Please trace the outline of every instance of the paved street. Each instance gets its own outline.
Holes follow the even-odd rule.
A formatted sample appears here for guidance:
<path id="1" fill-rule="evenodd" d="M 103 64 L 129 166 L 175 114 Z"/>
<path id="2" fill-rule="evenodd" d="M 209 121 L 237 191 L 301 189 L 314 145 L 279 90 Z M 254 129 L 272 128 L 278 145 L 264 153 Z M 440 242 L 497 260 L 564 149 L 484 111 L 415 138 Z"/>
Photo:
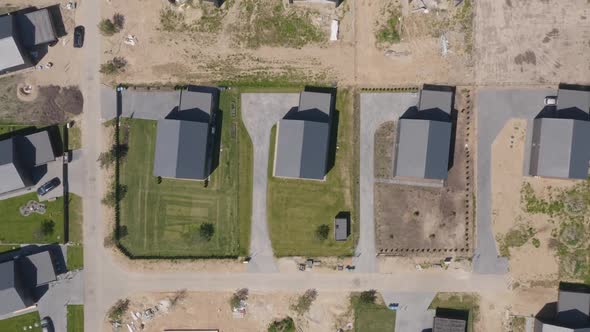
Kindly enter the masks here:
<path id="1" fill-rule="evenodd" d="M 250 249 L 252 259 L 248 266 L 248 272 L 279 272 L 274 259 L 268 228 L 266 207 L 267 185 L 268 179 L 267 177 L 271 129 L 290 109 L 289 104 L 294 107 L 298 105 L 299 93 L 271 93 L 263 94 L 254 93 L 241 95 L 241 107 L 244 123 L 252 140 L 254 152 L 253 191 L 252 225 Z"/>
<path id="2" fill-rule="evenodd" d="M 358 272 L 378 272 L 376 253 L 373 199 L 374 190 L 374 136 L 376 131 L 381 124 L 387 121 L 397 120 L 408 108 L 417 104 L 419 95 L 415 93 L 361 93 L 360 98 L 361 117 L 360 137 L 360 236 L 353 262 Z"/>
<path id="3" fill-rule="evenodd" d="M 508 272 L 508 264 L 507 259 L 499 257 L 492 226 L 491 152 L 492 145 L 496 137 L 510 118 L 523 118 L 528 121 L 525 160 L 529 160 L 528 149 L 530 145 L 532 130 L 532 121 L 543 107 L 543 98 L 548 95 L 556 95 L 556 91 L 549 89 L 512 89 L 480 88 L 476 96 L 476 112 L 478 120 L 477 171 L 477 243 L 473 263 L 475 273 L 487 274 L 502 274 Z M 528 168 L 526 161 L 522 171 Z"/>

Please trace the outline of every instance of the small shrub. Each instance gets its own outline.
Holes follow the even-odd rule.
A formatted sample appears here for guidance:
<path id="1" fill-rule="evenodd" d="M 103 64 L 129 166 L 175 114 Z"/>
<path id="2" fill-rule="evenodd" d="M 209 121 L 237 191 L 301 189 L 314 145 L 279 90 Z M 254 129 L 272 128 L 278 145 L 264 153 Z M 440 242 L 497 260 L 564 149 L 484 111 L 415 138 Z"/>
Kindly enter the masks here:
<path id="1" fill-rule="evenodd" d="M 109 19 L 104 19 L 100 21 L 98 26 L 100 31 L 102 35 L 107 36 L 111 36 L 118 32 L 119 32 L 119 30 L 115 24 Z"/>
<path id="2" fill-rule="evenodd" d="M 316 290 L 314 289 L 308 289 L 305 293 L 298 298 L 297 303 L 292 306 L 292 309 L 295 311 L 300 315 L 302 315 L 309 311 L 310 308 L 312 304 L 316 299 L 318 294 Z"/>
<path id="3" fill-rule="evenodd" d="M 183 14 L 172 9 L 168 8 L 160 12 L 160 26 L 161 30 L 168 32 L 173 32 L 181 30 L 186 28 L 184 21 L 185 18 Z"/>
<path id="4" fill-rule="evenodd" d="M 122 238 L 128 235 L 128 227 L 125 225 L 122 225 L 118 226 L 118 237 L 121 238 Z"/>
<path id="5" fill-rule="evenodd" d="M 120 201 L 124 198 L 127 192 L 127 186 L 122 184 L 117 184 L 119 185 L 113 185 L 110 190 L 106 193 L 101 202 L 105 205 L 111 207 L 113 207 Z"/>
<path id="6" fill-rule="evenodd" d="M 159 176 L 157 178 L 157 184 L 161 184 L 162 182 L 162 178 L 163 177 Z"/>
<path id="7" fill-rule="evenodd" d="M 123 29 L 125 21 L 125 17 L 121 14 L 119 13 L 115 13 L 113 16 L 112 22 L 115 27 L 116 27 L 117 31 L 119 31 Z"/>
<path id="8" fill-rule="evenodd" d="M 539 248 L 540 246 L 540 240 L 536 238 L 533 238 L 532 241 L 532 243 L 535 248 Z"/>
<path id="9" fill-rule="evenodd" d="M 210 241 L 213 236 L 215 232 L 214 224 L 210 223 L 203 223 L 199 228 L 199 234 L 201 238 L 202 239 L 206 241 Z"/>
<path id="10" fill-rule="evenodd" d="M 316 230 L 316 237 L 321 241 L 323 241 L 327 239 L 329 235 L 330 229 L 330 227 L 326 224 L 321 224 Z"/>
<path id="11" fill-rule="evenodd" d="M 111 321 L 120 321 L 127 311 L 129 307 L 130 302 L 129 299 L 120 299 L 111 307 L 108 313 L 108 316 Z"/>
<path id="12" fill-rule="evenodd" d="M 230 299 L 230 304 L 232 311 L 234 308 L 238 308 L 241 306 L 241 302 L 243 301 L 247 301 L 249 292 L 250 291 L 246 288 L 241 288 L 243 289 L 238 289 L 232 296 Z"/>
<path id="13" fill-rule="evenodd" d="M 295 323 L 291 317 L 287 317 L 283 319 L 275 321 L 271 323 L 268 329 L 268 332 L 294 332 L 296 331 L 295 327 Z"/>
<path id="14" fill-rule="evenodd" d="M 376 290 L 373 289 L 371 290 L 361 292 L 359 299 L 360 301 L 361 302 L 365 304 L 371 304 L 375 303 L 377 296 Z"/>
<path id="15" fill-rule="evenodd" d="M 44 220 L 41 224 L 41 234 L 44 236 L 49 236 L 53 234 L 54 233 L 55 223 L 53 220 Z"/>
<path id="16" fill-rule="evenodd" d="M 188 294 L 186 289 L 183 289 L 176 291 L 170 299 L 171 306 L 173 307 L 177 304 L 182 301 L 186 298 Z"/>
<path id="17" fill-rule="evenodd" d="M 125 68 L 127 64 L 127 60 L 125 58 L 121 57 L 116 57 L 111 60 L 110 60 L 103 64 L 101 64 L 100 71 L 100 73 L 107 75 L 112 75 L 117 74 L 124 71 Z"/>
<path id="18" fill-rule="evenodd" d="M 376 39 L 378 43 L 398 43 L 401 39 L 399 32 L 399 14 L 396 12 L 392 13 L 391 12 L 391 16 L 381 28 L 377 31 L 376 35 Z"/>

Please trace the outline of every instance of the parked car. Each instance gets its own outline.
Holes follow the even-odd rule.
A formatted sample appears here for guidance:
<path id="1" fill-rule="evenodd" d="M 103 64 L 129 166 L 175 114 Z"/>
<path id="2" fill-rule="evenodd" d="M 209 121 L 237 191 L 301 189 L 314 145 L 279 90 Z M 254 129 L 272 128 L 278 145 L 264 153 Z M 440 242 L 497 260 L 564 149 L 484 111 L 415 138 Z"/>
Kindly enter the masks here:
<path id="1" fill-rule="evenodd" d="M 399 304 L 397 303 L 389 303 L 388 305 L 388 309 L 395 311 L 397 311 L 399 307 Z"/>
<path id="2" fill-rule="evenodd" d="M 41 320 L 41 324 L 42 332 L 54 332 L 54 329 L 53 324 L 50 317 L 46 317 Z"/>
<path id="3" fill-rule="evenodd" d="M 42 196 L 46 194 L 54 189 L 60 185 L 61 183 L 60 179 L 56 177 L 47 182 L 41 186 L 37 189 L 37 195 Z"/>
<path id="4" fill-rule="evenodd" d="M 74 48 L 80 48 L 82 47 L 84 42 L 85 28 L 82 26 L 76 26 L 74 30 L 74 39 L 73 44 Z"/>
<path id="5" fill-rule="evenodd" d="M 555 96 L 548 96 L 544 98 L 544 104 L 548 106 L 552 105 L 556 105 L 557 103 L 557 97 Z"/>

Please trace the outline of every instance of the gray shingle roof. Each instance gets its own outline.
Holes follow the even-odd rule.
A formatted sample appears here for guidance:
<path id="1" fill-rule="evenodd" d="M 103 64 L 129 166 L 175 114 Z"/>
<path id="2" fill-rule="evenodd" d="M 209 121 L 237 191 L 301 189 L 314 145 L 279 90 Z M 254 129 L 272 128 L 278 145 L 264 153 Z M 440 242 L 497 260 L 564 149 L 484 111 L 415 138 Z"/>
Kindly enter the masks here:
<path id="1" fill-rule="evenodd" d="M 208 175 L 208 162 L 209 158 L 208 153 L 209 127 L 209 123 L 175 120 L 169 120 L 165 119 L 158 121 L 157 136 L 154 163 L 154 175 L 171 178 L 188 179 L 205 179 Z"/>
<path id="2" fill-rule="evenodd" d="M 465 320 L 445 318 L 439 317 L 435 317 L 434 319 L 433 332 L 465 332 L 466 330 L 467 323 Z"/>
<path id="3" fill-rule="evenodd" d="M 28 48 L 53 42 L 57 40 L 57 36 L 48 10 L 46 8 L 23 14 L 16 15 L 16 20 L 20 38 L 22 45 Z"/>
<path id="4" fill-rule="evenodd" d="M 277 139 L 275 163 L 275 176 L 282 177 L 317 179 L 322 179 L 325 177 L 328 154 L 330 129 L 328 123 L 299 120 L 281 119 L 277 128 Z"/>
<path id="5" fill-rule="evenodd" d="M 558 92 L 557 107 L 558 110 L 563 110 L 571 108 L 576 108 L 586 113 L 590 112 L 590 91 L 577 90 L 564 88 L 560 88 Z"/>
<path id="6" fill-rule="evenodd" d="M 448 168 L 450 148 L 452 124 L 449 122 L 401 118 L 399 122 L 395 151 L 396 151 L 394 172 L 394 176 L 430 179 L 446 179 L 448 175 Z"/>
<path id="7" fill-rule="evenodd" d="M 290 112 L 285 118 L 280 120 L 277 127 L 276 148 L 274 171 L 274 176 L 283 177 L 314 179 L 323 179 L 327 171 L 327 164 L 329 155 L 330 133 L 332 101 L 332 94 L 328 93 L 303 91 L 300 95 L 299 106 L 296 112 Z"/>
<path id="8" fill-rule="evenodd" d="M 13 261 L 8 261 L 6 262 L 0 263 L 0 315 L 11 313 L 18 310 L 24 309 L 32 304 L 21 282 L 20 275 L 17 264 Z"/>
<path id="9" fill-rule="evenodd" d="M 590 159 L 590 151 L 588 148 L 588 142 L 590 142 L 590 122 L 579 120 L 555 118 L 538 118 L 534 120 L 533 135 L 531 151 L 531 158 L 530 175 L 561 178 L 586 179 L 588 175 L 588 163 Z"/>
<path id="10" fill-rule="evenodd" d="M 0 71 L 6 70 L 23 65 L 26 63 L 25 59 L 21 53 L 18 44 L 18 38 L 15 29 L 14 21 L 14 16 L 10 15 L 0 16 Z"/>
<path id="11" fill-rule="evenodd" d="M 335 240 L 338 241 L 345 241 L 348 237 L 350 233 L 349 227 L 349 223 L 347 218 L 336 218 L 334 222 L 334 230 Z"/>
<path id="12" fill-rule="evenodd" d="M 590 322 L 589 318 L 590 314 L 590 293 L 586 292 L 566 291 L 560 289 L 559 293 L 557 313 L 557 321 L 564 324 L 565 326 L 580 327 L 590 327 Z"/>
<path id="13" fill-rule="evenodd" d="M 0 193 L 5 193 L 24 188 L 33 185 L 31 177 L 30 170 L 22 164 L 18 157 L 16 147 L 15 138 L 10 138 L 5 140 L 0 141 Z"/>
<path id="14" fill-rule="evenodd" d="M 21 260 L 25 260 L 33 264 L 36 274 L 36 286 L 40 286 L 56 280 L 55 268 L 54 267 L 49 251 L 44 251 L 24 257 Z M 23 264 L 20 261 L 19 264 Z"/>
<path id="15" fill-rule="evenodd" d="M 21 150 L 19 147 L 19 153 L 31 153 L 32 164 L 36 166 L 43 165 L 47 163 L 56 159 L 54 151 L 49 135 L 49 131 L 41 131 L 36 133 L 28 135 L 23 137 L 25 144 Z M 29 149 L 31 151 L 22 151 Z"/>
<path id="16" fill-rule="evenodd" d="M 420 94 L 419 107 L 418 105 L 420 111 L 435 109 L 439 109 L 450 115 L 452 110 L 453 104 L 453 93 L 450 89 L 442 91 L 436 89 L 436 86 L 425 85 Z"/>

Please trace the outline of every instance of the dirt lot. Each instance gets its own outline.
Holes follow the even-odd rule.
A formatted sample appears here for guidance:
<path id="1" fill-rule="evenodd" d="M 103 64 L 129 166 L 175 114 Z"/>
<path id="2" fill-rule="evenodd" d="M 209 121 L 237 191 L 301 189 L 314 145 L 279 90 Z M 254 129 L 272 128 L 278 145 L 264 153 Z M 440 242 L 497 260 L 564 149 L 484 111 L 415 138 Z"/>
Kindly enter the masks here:
<path id="1" fill-rule="evenodd" d="M 229 303 L 232 293 L 220 293 L 200 292 L 198 293 L 187 293 L 187 297 L 181 301 L 167 313 L 158 313 L 155 318 L 147 322 L 145 331 L 152 332 L 160 332 L 166 329 L 218 329 L 225 332 L 256 332 L 265 331 L 272 321 L 289 316 L 294 319 L 297 327 L 301 328 L 301 331 L 333 331 L 338 327 L 342 327 L 352 320 L 349 310 L 349 294 L 339 293 L 318 293 L 318 297 L 313 303 L 308 313 L 299 317 L 290 307 L 301 294 L 291 293 L 250 293 L 247 302 L 247 312 L 244 318 L 233 318 Z M 173 293 L 159 293 L 157 294 L 144 294 L 131 298 L 130 310 L 136 312 L 145 310 L 148 306 L 153 307 L 160 301 L 173 297 Z M 123 321 L 127 324 L 133 321 L 130 312 L 123 317 Z M 110 324 L 105 322 L 103 331 L 112 331 Z"/>
<path id="2" fill-rule="evenodd" d="M 277 1 L 227 0 L 219 11 L 208 4 L 200 4 L 196 1 L 194 7 L 171 7 L 167 1 L 155 0 L 148 8 L 142 0 L 104 1 L 102 15 L 107 18 L 118 12 L 126 17 L 124 28 L 113 36 L 103 38 L 103 63 L 116 56 L 125 58 L 129 63 L 123 75 L 104 77 L 109 82 L 118 80 L 133 83 L 200 81 L 209 82 L 222 80 L 261 81 L 268 80 L 306 82 L 337 82 L 343 85 L 386 86 L 406 84 L 425 81 L 458 83 L 472 80 L 470 55 L 465 49 L 465 30 L 471 30 L 470 17 L 466 29 L 461 28 L 454 14 L 458 9 L 451 7 L 450 12 L 412 13 L 409 8 L 405 9 L 403 23 L 399 28 L 402 39 L 398 43 L 377 45 L 376 34 L 391 16 L 388 10 L 393 7 L 401 13 L 403 4 L 396 0 L 373 0 L 345 1 L 338 7 L 314 4 L 289 6 L 285 0 L 281 9 L 276 10 Z M 340 19 L 338 42 L 328 42 L 331 19 Z M 445 58 L 440 53 L 440 34 L 446 31 L 451 51 Z M 122 42 L 128 34 L 137 37 L 137 44 L 133 47 Z M 437 21 L 437 30 L 433 30 L 433 21 Z M 292 30 L 296 30 L 296 36 L 289 35 Z M 272 15 L 284 18 L 273 20 Z M 277 29 L 267 27 L 277 25 Z"/>
<path id="3" fill-rule="evenodd" d="M 471 157 L 465 150 L 465 144 L 471 144 L 467 133 L 473 130 L 469 125 L 471 119 L 468 106 L 470 95 L 467 89 L 457 88 L 455 107 L 458 111 L 455 143 L 454 162 L 446 185 L 442 188 L 434 188 L 385 183 L 375 183 L 375 210 L 377 233 L 377 246 L 380 253 L 387 255 L 413 255 L 431 254 L 446 255 L 450 252 L 467 255 L 470 249 L 473 229 L 472 222 L 472 200 L 470 176 Z M 380 154 L 379 151 L 385 146 L 393 149 L 393 135 L 385 135 L 383 128 L 392 128 L 391 123 L 386 123 L 376 134 L 376 169 L 385 175 L 392 174 L 392 154 Z M 388 171 L 383 171 L 388 164 Z"/>
<path id="4" fill-rule="evenodd" d="M 590 72 L 590 64 L 587 60 L 590 49 L 590 7 L 587 0 L 486 0 L 473 2 L 477 5 L 476 12 L 483 14 L 477 16 L 475 37 L 476 49 L 476 81 L 480 84 L 496 85 L 511 84 L 534 84 L 568 82 L 587 82 Z"/>

